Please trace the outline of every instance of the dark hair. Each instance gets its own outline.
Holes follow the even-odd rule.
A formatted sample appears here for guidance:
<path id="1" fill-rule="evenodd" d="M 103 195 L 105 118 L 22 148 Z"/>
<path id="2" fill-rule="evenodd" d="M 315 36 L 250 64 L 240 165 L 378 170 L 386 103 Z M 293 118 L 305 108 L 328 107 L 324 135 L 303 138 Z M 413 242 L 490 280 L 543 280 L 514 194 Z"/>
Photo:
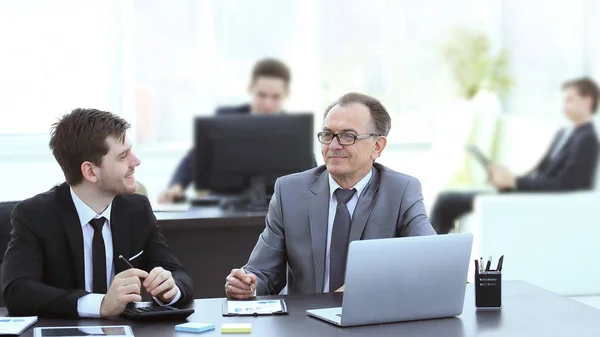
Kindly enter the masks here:
<path id="1" fill-rule="evenodd" d="M 98 166 L 102 164 L 102 157 L 107 154 L 109 149 L 106 140 L 108 136 L 113 136 L 118 140 L 124 143 L 126 130 L 130 127 L 129 123 L 120 117 L 109 112 L 92 109 L 84 109 L 78 108 L 61 117 L 58 121 L 52 125 L 49 146 L 52 151 L 64 174 L 67 183 L 72 186 L 79 184 L 84 180 L 81 170 L 81 164 L 87 160 Z"/>
<path id="2" fill-rule="evenodd" d="M 330 110 L 336 105 L 347 106 L 354 104 L 363 104 L 369 109 L 373 126 L 373 132 L 380 136 L 387 136 L 391 128 L 391 118 L 385 107 L 381 103 L 380 101 L 373 97 L 363 94 L 352 92 L 354 93 L 348 93 L 342 96 L 329 105 L 325 111 L 324 118 L 325 118 Z"/>
<path id="3" fill-rule="evenodd" d="M 252 84 L 260 77 L 273 77 L 282 79 L 284 82 L 286 87 L 288 86 L 291 80 L 291 76 L 289 68 L 282 62 L 276 59 L 270 58 L 266 58 L 258 61 L 254 66 L 252 72 Z"/>
<path id="4" fill-rule="evenodd" d="M 591 79 L 587 77 L 583 77 L 565 82 L 562 86 L 563 91 L 564 90 L 572 87 L 577 89 L 579 95 L 592 98 L 592 102 L 591 109 L 592 113 L 595 113 L 598 107 L 598 99 L 600 91 L 597 84 Z"/>

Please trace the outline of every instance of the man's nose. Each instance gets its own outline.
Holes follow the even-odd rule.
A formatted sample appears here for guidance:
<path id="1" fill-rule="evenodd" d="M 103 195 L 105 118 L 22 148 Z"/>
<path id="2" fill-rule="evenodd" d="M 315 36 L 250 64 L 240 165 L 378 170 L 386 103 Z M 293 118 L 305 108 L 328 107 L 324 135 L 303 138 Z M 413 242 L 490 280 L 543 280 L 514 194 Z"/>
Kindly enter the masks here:
<path id="1" fill-rule="evenodd" d="M 343 148 L 343 145 L 340 144 L 338 140 L 338 137 L 333 137 L 333 139 L 331 143 L 329 144 L 329 148 L 334 149 L 339 149 Z"/>

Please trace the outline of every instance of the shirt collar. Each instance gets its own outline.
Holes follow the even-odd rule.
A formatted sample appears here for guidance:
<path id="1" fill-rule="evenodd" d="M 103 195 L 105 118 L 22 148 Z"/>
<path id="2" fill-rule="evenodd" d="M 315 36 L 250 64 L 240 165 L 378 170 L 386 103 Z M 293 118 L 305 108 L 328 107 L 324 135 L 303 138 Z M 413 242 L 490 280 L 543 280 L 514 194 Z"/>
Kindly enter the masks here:
<path id="1" fill-rule="evenodd" d="M 90 220 L 97 218 L 103 217 L 107 219 L 110 225 L 110 217 L 112 206 L 112 201 L 108 206 L 103 212 L 99 215 L 80 199 L 75 193 L 72 187 L 70 187 L 70 192 L 80 221 L 81 227 L 83 227 L 88 224 Z"/>
<path id="2" fill-rule="evenodd" d="M 371 178 L 373 169 L 371 169 L 366 176 L 361 179 L 353 188 L 356 189 L 356 196 L 359 197 Z M 338 189 L 336 188 L 341 188 L 341 187 L 333 178 L 329 172 L 328 175 L 330 191 L 330 198 L 333 198 L 334 191 Z"/>

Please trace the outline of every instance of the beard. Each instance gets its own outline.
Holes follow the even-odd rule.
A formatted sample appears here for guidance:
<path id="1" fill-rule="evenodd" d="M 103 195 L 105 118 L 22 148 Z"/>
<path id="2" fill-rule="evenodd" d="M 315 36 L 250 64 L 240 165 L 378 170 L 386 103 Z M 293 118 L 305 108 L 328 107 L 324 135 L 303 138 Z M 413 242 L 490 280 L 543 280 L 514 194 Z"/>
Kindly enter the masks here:
<path id="1" fill-rule="evenodd" d="M 108 194 L 118 195 L 125 194 L 131 194 L 135 193 L 137 189 L 137 185 L 135 183 L 131 184 L 126 184 L 124 178 L 118 179 L 112 178 L 114 179 L 103 179 L 99 181 L 99 188 L 104 192 Z"/>

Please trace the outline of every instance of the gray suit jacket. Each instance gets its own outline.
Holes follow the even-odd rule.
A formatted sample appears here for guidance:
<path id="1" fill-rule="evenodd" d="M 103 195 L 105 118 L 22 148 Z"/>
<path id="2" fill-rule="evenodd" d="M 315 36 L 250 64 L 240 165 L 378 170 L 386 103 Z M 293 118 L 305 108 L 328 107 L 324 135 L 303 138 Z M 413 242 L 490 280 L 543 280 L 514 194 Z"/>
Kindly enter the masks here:
<path id="1" fill-rule="evenodd" d="M 260 236 L 246 266 L 246 271 L 257 275 L 256 295 L 278 294 L 286 285 L 287 278 L 288 294 L 323 293 L 328 222 L 329 200 L 329 191 L 328 172 L 324 165 L 313 169 L 279 178 L 275 184 L 275 189 L 266 218 L 266 228 Z M 350 234 L 350 241 L 359 240 L 436 234 L 427 217 L 424 206 L 420 182 L 415 178 L 394 171 L 375 162 L 372 177 L 360 196 L 352 218 Z"/>

